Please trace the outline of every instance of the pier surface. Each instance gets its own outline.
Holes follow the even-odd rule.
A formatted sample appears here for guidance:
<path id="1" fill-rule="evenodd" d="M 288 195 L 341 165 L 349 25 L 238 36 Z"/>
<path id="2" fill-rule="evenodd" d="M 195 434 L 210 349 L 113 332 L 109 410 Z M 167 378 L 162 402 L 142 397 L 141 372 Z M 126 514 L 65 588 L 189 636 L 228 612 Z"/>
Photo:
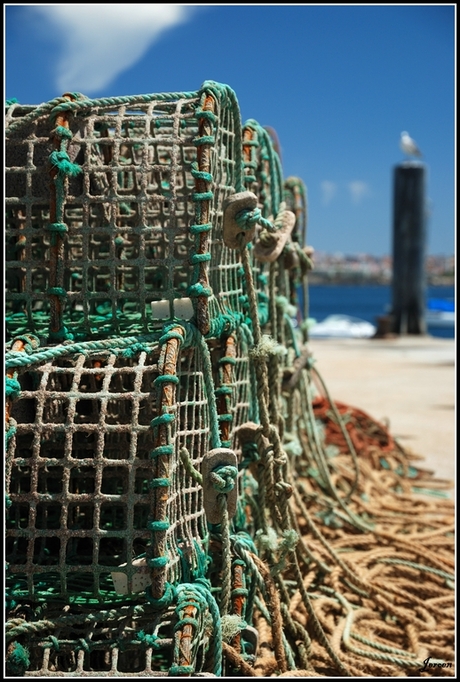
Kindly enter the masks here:
<path id="1" fill-rule="evenodd" d="M 376 420 L 387 425 L 392 436 L 405 448 L 424 457 L 425 461 L 415 464 L 421 468 L 433 471 L 437 478 L 455 481 L 455 439 L 456 435 L 455 404 L 455 369 L 456 357 L 454 340 L 427 336 L 408 335 L 382 339 L 313 339 L 308 343 L 316 361 L 316 367 L 323 378 L 332 398 L 363 410 Z"/>

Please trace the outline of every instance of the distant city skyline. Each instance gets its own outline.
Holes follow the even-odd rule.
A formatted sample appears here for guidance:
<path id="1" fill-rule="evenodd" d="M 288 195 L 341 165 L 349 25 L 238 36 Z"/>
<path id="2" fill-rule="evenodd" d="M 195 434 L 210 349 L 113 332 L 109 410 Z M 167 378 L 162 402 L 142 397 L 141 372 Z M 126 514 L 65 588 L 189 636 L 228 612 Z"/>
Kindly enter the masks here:
<path id="1" fill-rule="evenodd" d="M 333 252 L 314 249 L 314 254 L 317 258 L 319 254 L 323 257 L 335 257 L 343 259 L 346 258 L 360 258 L 358 257 L 379 259 L 388 258 L 392 258 L 392 253 L 383 254 L 379 255 L 368 253 L 361 251 L 353 252 L 331 251 Z M 447 254 L 440 253 L 438 254 L 426 254 L 426 259 L 435 259 L 448 260 L 455 257 L 455 253 Z M 310 246 L 314 248 L 314 244 Z"/>
<path id="2" fill-rule="evenodd" d="M 336 281 L 373 282 L 384 284 L 390 284 L 393 276 L 393 260 L 391 255 L 377 256 L 363 253 L 357 254 L 350 254 L 315 252 L 312 259 L 314 268 L 310 271 L 309 279 L 310 283 L 324 283 Z M 455 274 L 455 255 L 427 255 L 425 261 L 425 270 L 427 283 L 434 284 L 454 284 Z"/>
<path id="3" fill-rule="evenodd" d="M 229 5 L 118 4 L 85 4 L 31 4 L 4 4 L 6 77 L 5 98 L 17 98 L 21 104 L 38 104 L 75 90 L 91 97 L 198 90 L 206 79 L 228 84 L 236 93 L 243 123 L 251 118 L 274 129 L 279 139 L 284 177 L 299 176 L 307 187 L 309 213 L 307 240 L 317 250 L 384 254 L 392 251 L 392 192 L 394 167 L 406 159 L 399 146 L 401 131 L 407 131 L 423 152 L 422 163 L 426 166 L 427 253 L 450 254 L 455 252 L 455 4 L 367 5 Z"/>

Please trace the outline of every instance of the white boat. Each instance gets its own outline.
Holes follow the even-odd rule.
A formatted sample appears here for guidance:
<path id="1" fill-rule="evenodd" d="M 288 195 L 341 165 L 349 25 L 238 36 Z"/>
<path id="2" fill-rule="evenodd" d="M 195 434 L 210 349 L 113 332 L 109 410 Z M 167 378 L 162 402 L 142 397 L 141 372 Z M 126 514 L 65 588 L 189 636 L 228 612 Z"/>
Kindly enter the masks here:
<path id="1" fill-rule="evenodd" d="M 455 310 L 454 301 L 449 299 L 428 299 L 425 315 L 426 323 L 428 327 L 437 328 L 453 328 L 455 324 Z"/>
<path id="2" fill-rule="evenodd" d="M 345 315 L 336 315 L 327 316 L 323 321 L 314 323 L 309 329 L 308 334 L 309 338 L 371 338 L 377 331 L 376 327 L 371 323 L 356 317 Z"/>

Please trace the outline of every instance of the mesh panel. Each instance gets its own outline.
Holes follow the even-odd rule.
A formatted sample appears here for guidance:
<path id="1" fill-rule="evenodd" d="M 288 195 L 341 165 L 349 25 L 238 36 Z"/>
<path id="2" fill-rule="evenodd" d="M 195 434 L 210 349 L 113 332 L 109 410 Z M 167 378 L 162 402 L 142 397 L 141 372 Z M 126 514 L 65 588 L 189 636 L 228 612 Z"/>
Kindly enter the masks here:
<path id="1" fill-rule="evenodd" d="M 159 414 L 158 391 L 153 384 L 159 375 L 157 352 L 142 352 L 134 359 L 129 360 L 113 353 L 69 356 L 33 368 L 20 375 L 21 395 L 13 404 L 11 414 L 16 423 L 16 435 L 10 440 L 8 458 L 11 463 L 10 495 L 12 502 L 8 517 L 7 560 L 16 595 L 36 601 L 70 600 L 80 604 L 118 602 L 120 598 L 115 591 L 111 575 L 115 567 L 125 565 L 120 571 L 128 576 L 130 594 L 133 574 L 149 575 L 147 566 L 133 565 L 133 560 L 145 553 L 153 538 L 148 523 L 156 520 L 155 491 L 151 486 L 155 473 L 151 455 L 154 445 L 152 421 Z M 179 355 L 177 369 L 179 379 L 171 433 L 172 455 L 169 459 L 170 477 L 166 515 L 170 522 L 164 538 L 169 558 L 164 577 L 171 582 L 184 579 L 180 561 L 186 554 L 191 568 L 197 551 L 194 542 L 206 537 L 201 487 L 191 479 L 180 465 L 179 450 L 185 446 L 198 470 L 203 455 L 209 448 L 209 420 L 199 353 L 190 348 Z"/>
<path id="2" fill-rule="evenodd" d="M 185 297 L 190 286 L 202 280 L 203 270 L 209 270 L 210 285 L 217 298 L 210 300 L 211 317 L 230 310 L 240 310 L 241 278 L 238 258 L 222 244 L 222 203 L 240 181 L 239 168 L 235 166 L 235 130 L 240 134 L 240 122 L 233 109 L 210 96 L 204 102 L 215 119 L 200 119 L 200 94 L 186 98 L 170 97 L 171 101 L 140 98 L 127 105 L 88 106 L 63 117 L 61 128 L 55 128 L 45 115 L 8 134 L 6 168 L 7 319 L 11 335 L 27 331 L 46 335 L 50 325 L 52 334 L 69 334 L 85 339 L 122 332 L 147 332 L 155 326 L 150 307 L 152 301 L 169 300 L 172 313 L 174 299 Z M 54 148 L 63 144 L 59 134 L 64 128 L 68 157 L 78 175 L 66 177 L 61 189 L 49 160 Z M 14 123 L 30 113 L 29 108 L 17 106 L 10 109 L 6 123 Z M 211 234 L 193 233 L 193 225 L 210 222 Z M 190 257 L 211 251 L 211 263 Z"/>
<path id="3" fill-rule="evenodd" d="M 160 615 L 147 606 L 124 606 L 110 612 L 104 611 L 97 613 L 85 612 L 67 617 L 61 613 L 55 614 L 59 643 L 55 639 L 55 644 L 33 633 L 29 635 L 28 646 L 31 653 L 27 676 L 57 676 L 76 677 L 82 675 L 86 677 L 137 676 L 167 676 L 168 670 L 172 662 L 172 639 L 176 618 L 172 612 L 166 612 Z M 207 642 L 204 638 L 198 644 L 198 664 L 202 667 L 203 649 Z M 139 632 L 150 633 L 151 641 L 155 641 L 155 648 L 147 644 L 138 636 Z M 120 639 L 121 631 L 125 635 Z"/>
<path id="4" fill-rule="evenodd" d="M 283 179 L 279 159 L 275 153 L 267 130 L 263 128 L 255 121 L 250 118 L 243 127 L 243 140 L 244 182 L 246 187 L 257 195 L 262 214 L 265 218 L 276 217 L 281 199 L 281 191 Z"/>

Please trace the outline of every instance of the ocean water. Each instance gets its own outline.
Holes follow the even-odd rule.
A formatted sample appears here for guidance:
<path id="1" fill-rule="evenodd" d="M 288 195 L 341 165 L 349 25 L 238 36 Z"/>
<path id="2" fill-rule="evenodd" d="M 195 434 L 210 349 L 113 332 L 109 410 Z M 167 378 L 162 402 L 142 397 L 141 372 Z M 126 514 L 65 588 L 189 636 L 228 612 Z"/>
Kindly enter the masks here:
<path id="1" fill-rule="evenodd" d="M 315 319 L 319 322 L 325 319 L 328 315 L 341 314 L 357 317 L 377 325 L 377 317 L 389 312 L 391 305 L 391 286 L 379 285 L 309 285 L 309 316 Z M 454 299 L 455 295 L 454 286 L 429 286 L 426 291 L 426 298 Z M 429 327 L 428 332 L 431 336 L 446 338 L 454 338 L 454 328 L 441 328 Z"/>

